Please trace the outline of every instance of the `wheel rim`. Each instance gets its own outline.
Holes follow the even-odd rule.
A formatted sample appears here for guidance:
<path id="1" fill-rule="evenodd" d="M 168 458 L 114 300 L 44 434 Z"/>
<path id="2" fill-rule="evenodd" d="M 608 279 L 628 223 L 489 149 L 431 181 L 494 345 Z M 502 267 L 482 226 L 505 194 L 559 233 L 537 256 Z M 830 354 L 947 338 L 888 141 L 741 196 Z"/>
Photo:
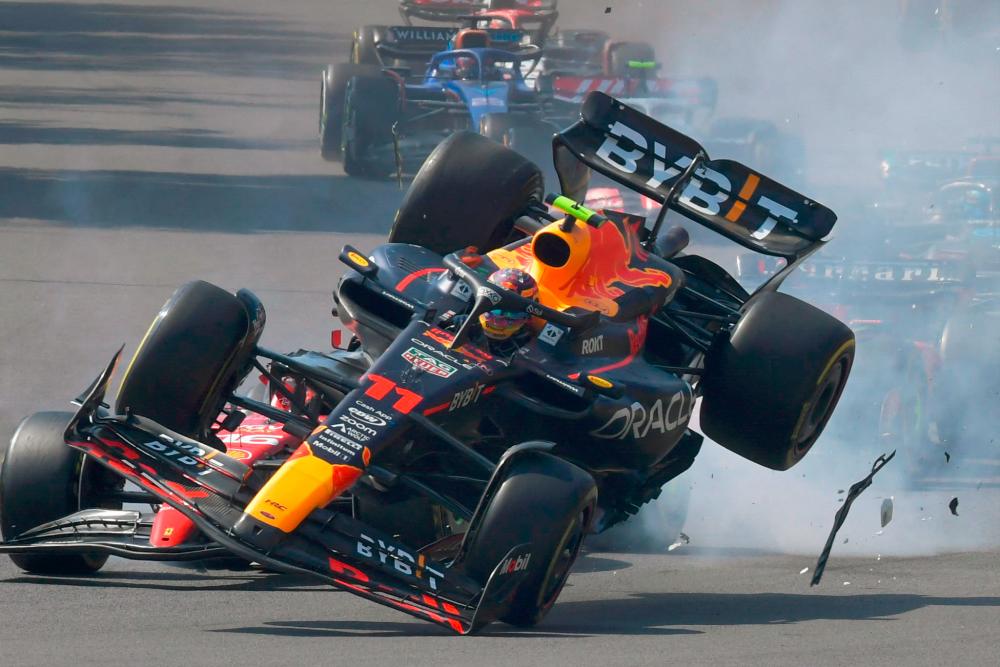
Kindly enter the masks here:
<path id="1" fill-rule="evenodd" d="M 544 610 L 552 606 L 568 578 L 571 568 L 577 557 L 582 547 L 586 522 L 586 512 L 581 512 L 567 531 L 554 555 L 546 578 L 540 592 L 540 609 Z"/>
<path id="2" fill-rule="evenodd" d="M 796 455 L 800 458 L 809 448 L 830 417 L 834 406 L 844 384 L 843 379 L 846 364 L 846 360 L 841 359 L 831 367 L 830 371 L 823 380 L 799 431 L 795 447 Z"/>

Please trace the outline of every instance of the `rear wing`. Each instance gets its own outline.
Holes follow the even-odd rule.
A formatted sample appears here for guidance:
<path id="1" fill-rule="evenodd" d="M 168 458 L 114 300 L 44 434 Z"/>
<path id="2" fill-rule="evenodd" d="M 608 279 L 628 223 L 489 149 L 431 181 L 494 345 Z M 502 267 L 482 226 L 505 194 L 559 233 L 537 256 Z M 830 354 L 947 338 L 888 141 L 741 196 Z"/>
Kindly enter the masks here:
<path id="1" fill-rule="evenodd" d="M 435 22 L 451 22 L 467 20 L 470 16 L 479 12 L 490 10 L 517 9 L 530 10 L 541 18 L 556 14 L 557 0 L 400 0 L 399 9 L 401 15 L 408 24 L 413 19 Z"/>
<path id="2" fill-rule="evenodd" d="M 964 262 L 948 260 L 902 259 L 880 260 L 850 260 L 835 258 L 811 258 L 797 267 L 795 275 L 800 277 L 801 284 L 831 287 L 853 288 L 866 293 L 896 290 L 929 291 L 940 288 L 966 287 L 973 277 L 970 265 Z M 737 277 L 741 280 L 766 279 L 778 273 L 784 266 L 784 262 L 780 259 L 743 254 L 737 257 Z"/>
<path id="3" fill-rule="evenodd" d="M 457 21 L 472 13 L 487 9 L 489 5 L 489 0 L 399 0 L 399 11 L 405 22 L 409 24 L 414 19 L 436 22 L 452 22 Z"/>
<path id="4" fill-rule="evenodd" d="M 375 31 L 374 47 L 382 59 L 413 60 L 423 65 L 435 54 L 452 48 L 454 39 L 460 28 L 455 27 L 420 26 L 386 26 Z M 507 29 L 486 29 L 491 48 L 514 51 L 524 48 L 527 35 L 526 31 Z"/>
<path id="5" fill-rule="evenodd" d="M 733 160 L 710 160 L 704 148 L 694 140 L 652 119 L 601 92 L 591 92 L 583 103 L 580 120 L 553 137 L 554 160 L 563 193 L 577 201 L 586 196 L 590 168 L 756 252 L 796 259 L 817 249 L 836 223 L 834 211 Z"/>

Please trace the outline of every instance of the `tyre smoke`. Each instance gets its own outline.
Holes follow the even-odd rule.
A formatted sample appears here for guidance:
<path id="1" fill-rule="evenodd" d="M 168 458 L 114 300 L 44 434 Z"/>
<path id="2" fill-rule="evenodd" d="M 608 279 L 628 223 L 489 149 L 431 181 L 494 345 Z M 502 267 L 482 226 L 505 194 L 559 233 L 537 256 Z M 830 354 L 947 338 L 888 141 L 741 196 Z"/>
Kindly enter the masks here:
<path id="1" fill-rule="evenodd" d="M 841 217 L 823 256 L 849 262 L 904 256 L 919 260 L 963 244 L 931 230 L 930 241 L 917 244 L 915 226 L 934 220 L 939 184 L 932 179 L 899 187 L 883 179 L 882 161 L 888 152 L 986 150 L 978 137 L 1000 137 L 1000 5 L 989 2 L 816 3 L 725 0 L 711 3 L 615 3 L 607 25 L 618 37 L 647 40 L 655 44 L 663 75 L 712 75 L 720 86 L 716 117 L 743 117 L 771 121 L 780 131 L 800 138 L 805 149 L 804 185 L 793 182 L 794 173 L 768 173 L 834 209 Z M 806 459 L 788 472 L 767 471 L 707 441 L 692 470 L 675 482 L 690 489 L 690 509 L 684 530 L 696 545 L 818 554 L 848 486 L 865 475 L 878 454 L 898 449 L 897 457 L 856 504 L 839 536 L 833 554 L 923 554 L 1000 545 L 1000 389 L 996 380 L 1000 363 L 1000 306 L 980 308 L 962 322 L 964 360 L 940 364 L 943 331 L 970 303 L 983 301 L 998 288 L 982 279 L 992 257 L 978 251 L 960 259 L 966 279 L 978 268 L 980 276 L 961 297 L 966 305 L 928 295 L 931 289 L 861 307 L 866 288 L 819 288 L 796 275 L 783 290 L 829 310 L 858 330 L 858 355 L 848 388 L 824 435 Z M 891 496 L 895 518 L 883 529 L 880 507 Z M 961 498 L 960 517 L 948 511 L 953 497 Z M 709 148 L 713 158 L 737 157 Z M 886 329 L 887 335 L 874 335 L 864 327 Z M 718 247 L 704 253 L 718 258 Z M 879 319 L 894 321 L 888 330 Z"/>

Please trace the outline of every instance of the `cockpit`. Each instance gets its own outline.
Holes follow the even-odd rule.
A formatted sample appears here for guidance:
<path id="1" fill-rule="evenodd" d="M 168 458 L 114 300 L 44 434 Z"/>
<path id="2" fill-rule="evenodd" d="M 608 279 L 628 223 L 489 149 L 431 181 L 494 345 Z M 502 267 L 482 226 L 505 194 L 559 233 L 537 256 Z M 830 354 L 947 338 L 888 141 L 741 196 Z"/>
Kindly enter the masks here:
<path id="1" fill-rule="evenodd" d="M 497 49 L 459 49 L 439 54 L 432 60 L 427 77 L 434 79 L 490 82 L 516 82 L 521 80 L 520 62 L 508 52 Z"/>
<path id="2" fill-rule="evenodd" d="M 575 308 L 597 311 L 614 320 L 627 320 L 655 311 L 670 299 L 683 282 L 683 274 L 673 265 L 642 247 L 638 234 L 643 222 L 643 218 L 606 211 L 607 218 L 600 226 L 577 221 L 571 226 L 557 221 L 543 228 L 520 244 L 494 250 L 487 255 L 500 268 L 516 268 L 530 273 L 538 285 L 538 299 L 543 305 L 560 310 Z"/>

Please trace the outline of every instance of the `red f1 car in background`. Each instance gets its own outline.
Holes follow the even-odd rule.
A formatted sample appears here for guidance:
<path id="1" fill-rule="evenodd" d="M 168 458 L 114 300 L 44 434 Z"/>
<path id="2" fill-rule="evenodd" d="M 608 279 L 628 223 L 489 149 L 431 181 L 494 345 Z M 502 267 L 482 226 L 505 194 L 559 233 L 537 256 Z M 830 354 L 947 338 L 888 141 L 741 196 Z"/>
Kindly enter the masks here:
<path id="1" fill-rule="evenodd" d="M 543 46 L 551 33 L 558 18 L 557 0 L 400 0 L 399 11 L 407 25 L 413 25 L 414 19 L 435 23 L 457 23 L 463 26 L 484 29 L 513 30 L 525 32 L 534 45 Z"/>

